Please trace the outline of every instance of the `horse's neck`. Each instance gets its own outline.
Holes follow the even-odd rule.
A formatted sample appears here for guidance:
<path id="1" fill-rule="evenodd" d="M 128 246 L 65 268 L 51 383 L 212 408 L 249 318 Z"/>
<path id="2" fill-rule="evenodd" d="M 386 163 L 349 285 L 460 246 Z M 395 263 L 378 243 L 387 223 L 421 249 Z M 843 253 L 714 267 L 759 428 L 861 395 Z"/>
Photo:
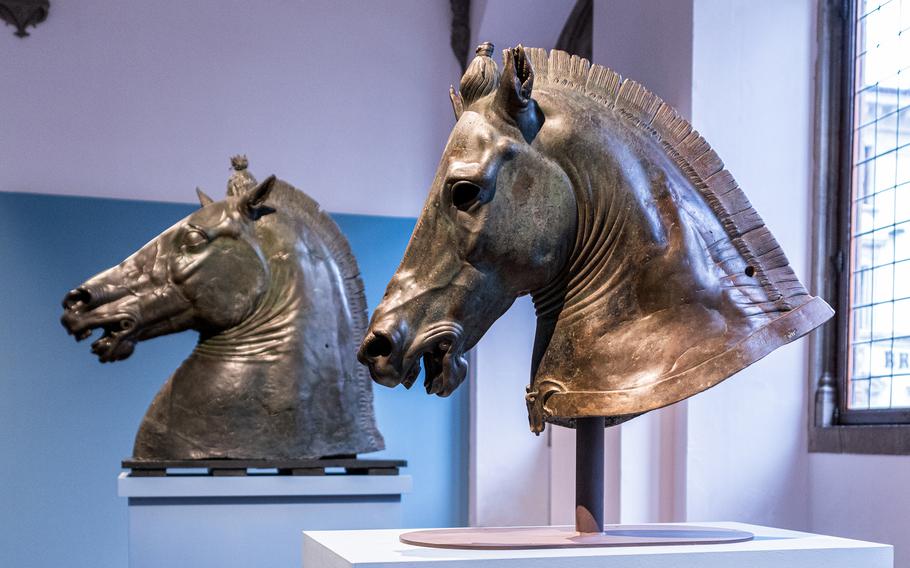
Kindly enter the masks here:
<path id="1" fill-rule="evenodd" d="M 620 203 L 627 199 L 620 195 L 611 201 L 618 206 L 603 210 L 597 203 L 579 204 L 579 234 L 586 237 L 579 239 L 579 245 L 569 261 L 566 273 L 564 303 L 559 317 L 563 320 L 581 317 L 592 310 L 602 310 L 607 302 L 622 301 L 629 288 L 633 265 L 627 261 L 630 255 L 638 254 L 640 219 L 622 218 L 629 213 L 629 209 Z"/>
<path id="2" fill-rule="evenodd" d="M 298 352 L 299 323 L 303 298 L 293 264 L 286 259 L 279 259 L 270 262 L 270 281 L 268 289 L 250 316 L 235 326 L 208 336 L 201 336 L 194 353 L 202 356 L 232 361 L 256 361 L 274 363 L 286 361 Z"/>
<path id="3" fill-rule="evenodd" d="M 559 281 L 534 296 L 540 317 L 533 364 L 534 376 L 527 397 L 533 430 L 541 431 L 544 421 L 576 416 L 612 416 L 618 421 L 689 396 L 722 379 L 726 371 L 742 368 L 736 361 L 712 373 L 709 362 L 730 353 L 736 358 L 735 348 L 769 320 L 747 294 L 760 286 L 737 284 L 735 272 L 745 267 L 721 225 L 690 181 L 663 153 L 635 134 L 626 132 L 564 159 L 576 159 L 566 170 L 576 190 L 578 221 L 576 245 Z M 687 377 L 693 376 L 677 387 L 673 377 Z"/>
<path id="4" fill-rule="evenodd" d="M 625 163 L 600 147 L 580 154 L 566 171 L 574 188 L 578 212 L 575 245 L 560 277 L 546 289 L 535 293 L 535 304 L 542 319 L 567 323 L 594 313 L 624 314 L 619 317 L 632 317 L 638 303 L 635 294 L 635 283 L 649 263 L 666 254 L 668 249 L 679 246 L 679 230 L 683 224 L 667 186 L 680 180 L 668 180 L 665 173 L 655 174 L 654 167 L 631 161 L 629 155 L 623 156 Z"/>
<path id="5" fill-rule="evenodd" d="M 576 159 L 567 170 L 575 190 L 578 205 L 577 242 L 560 279 L 533 296 L 540 316 L 533 367 L 537 381 L 582 382 L 596 378 L 606 387 L 620 389 L 663 373 L 687 357 L 699 357 L 725 343 L 729 329 L 752 325 L 744 321 L 731 295 L 737 292 L 724 283 L 727 275 L 711 256 L 711 245 L 724 240 L 723 228 L 707 209 L 687 179 L 662 154 L 651 154 L 640 140 L 627 146 L 616 146 L 629 140 L 621 138 L 563 159 Z M 692 329 L 699 329 L 702 346 L 693 345 Z"/>
<path id="6" fill-rule="evenodd" d="M 555 86 L 539 100 L 548 118 L 536 140 L 543 154 L 563 166 L 574 187 L 579 210 L 576 246 L 559 279 L 533 294 L 539 316 L 531 385 L 526 398 L 533 431 L 541 432 L 544 422 L 568 423 L 580 416 L 608 416 L 614 424 L 703 391 L 830 318 L 830 309 L 820 300 L 811 298 L 797 280 L 779 246 L 716 155 L 687 123 L 661 106 L 654 116 L 637 107 L 661 103 L 634 83 L 623 83 L 617 94 L 608 71 L 601 69 L 597 78 L 609 104 L 598 108 L 575 88 L 570 94 Z"/>

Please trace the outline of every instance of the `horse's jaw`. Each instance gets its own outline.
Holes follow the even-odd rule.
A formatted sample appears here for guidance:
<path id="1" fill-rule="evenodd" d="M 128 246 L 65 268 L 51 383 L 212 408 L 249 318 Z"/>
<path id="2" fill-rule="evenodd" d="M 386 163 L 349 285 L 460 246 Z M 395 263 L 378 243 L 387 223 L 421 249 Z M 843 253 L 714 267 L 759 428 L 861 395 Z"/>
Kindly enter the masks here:
<path id="1" fill-rule="evenodd" d="M 90 300 L 91 294 L 84 288 L 79 288 L 69 293 L 64 300 L 64 311 L 61 322 L 67 332 L 79 342 L 83 341 L 91 337 L 95 331 L 102 330 L 102 335 L 91 344 L 91 351 L 103 363 L 114 362 L 128 358 L 134 351 L 136 343 L 140 340 L 141 324 L 141 309 L 135 297 L 131 295 L 123 295 L 107 303 L 97 304 Z"/>
<path id="2" fill-rule="evenodd" d="M 441 397 L 448 397 L 460 386 L 467 376 L 468 363 L 462 352 L 450 349 L 446 351 L 437 347 L 423 355 L 425 374 L 424 386 L 428 395 L 437 395 Z"/>

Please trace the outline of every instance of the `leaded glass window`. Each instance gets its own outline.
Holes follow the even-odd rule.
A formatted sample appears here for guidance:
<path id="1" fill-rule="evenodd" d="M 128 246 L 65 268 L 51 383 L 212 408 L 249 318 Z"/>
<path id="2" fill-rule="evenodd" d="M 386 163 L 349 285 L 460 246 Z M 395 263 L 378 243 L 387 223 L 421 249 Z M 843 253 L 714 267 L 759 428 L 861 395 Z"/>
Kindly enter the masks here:
<path id="1" fill-rule="evenodd" d="M 849 343 L 846 402 L 847 410 L 865 410 L 910 408 L 910 0 L 856 0 L 854 38 L 851 204 L 849 271 L 850 275 L 848 335 Z"/>

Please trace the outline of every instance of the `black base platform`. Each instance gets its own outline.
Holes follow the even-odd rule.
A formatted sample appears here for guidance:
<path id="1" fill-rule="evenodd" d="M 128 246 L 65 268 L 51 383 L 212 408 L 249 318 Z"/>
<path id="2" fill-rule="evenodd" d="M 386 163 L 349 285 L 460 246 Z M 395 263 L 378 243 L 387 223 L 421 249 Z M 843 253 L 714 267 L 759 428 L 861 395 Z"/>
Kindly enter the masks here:
<path id="1" fill-rule="evenodd" d="M 139 460 L 127 459 L 122 461 L 122 468 L 131 470 L 129 475 L 135 477 L 160 477 L 172 475 L 246 476 L 251 474 L 260 475 L 288 475 L 303 476 L 344 474 L 349 475 L 399 475 L 399 468 L 408 466 L 406 460 L 358 459 L 354 457 L 331 458 L 295 460 L 243 460 L 221 459 L 185 460 Z M 205 473 L 186 470 L 199 470 L 204 469 Z M 340 469 L 344 471 L 326 471 Z"/>

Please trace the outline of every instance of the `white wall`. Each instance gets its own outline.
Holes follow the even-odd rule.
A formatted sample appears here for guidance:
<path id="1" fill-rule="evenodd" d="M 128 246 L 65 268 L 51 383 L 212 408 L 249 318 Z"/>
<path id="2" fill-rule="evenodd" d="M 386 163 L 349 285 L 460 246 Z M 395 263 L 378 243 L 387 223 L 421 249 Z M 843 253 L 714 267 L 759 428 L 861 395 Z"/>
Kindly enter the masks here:
<path id="1" fill-rule="evenodd" d="M 331 211 L 410 216 L 418 214 L 453 120 L 447 90 L 460 74 L 448 41 L 451 17 L 448 2 L 415 0 L 325 0 L 252 2 L 235 0 L 128 2 L 84 0 L 52 3 L 49 19 L 24 40 L 13 36 L 12 28 L 0 26 L 0 110 L 0 190 L 189 202 L 195 200 L 194 186 L 201 185 L 217 195 L 224 189 L 230 154 L 244 152 L 251 158 L 251 170 L 262 178 L 273 172 L 305 190 Z"/>
<path id="2" fill-rule="evenodd" d="M 470 474 L 471 500 L 469 511 L 470 524 L 474 526 L 504 526 L 549 524 L 549 450 L 546 436 L 535 437 L 529 430 L 524 394 L 530 375 L 530 360 L 535 331 L 536 319 L 531 301 L 527 297 L 521 299 L 493 325 L 476 349 L 474 374 L 477 378 L 472 384 L 472 432 L 470 448 L 472 459 Z"/>
<path id="3" fill-rule="evenodd" d="M 472 421 L 469 518 L 473 526 L 547 525 L 550 519 L 549 470 L 550 466 L 549 435 L 535 436 L 529 430 L 524 394 L 530 378 L 530 365 L 536 318 L 530 298 L 522 298 L 490 329 L 476 349 L 475 375 L 479 378 L 472 382 Z M 531 2 L 524 0 L 477 0 L 472 5 L 472 35 L 474 44 L 490 40 L 496 47 L 494 58 L 501 64 L 501 50 L 518 44 L 552 49 L 575 0 L 554 0 Z"/>
<path id="4" fill-rule="evenodd" d="M 736 518 L 823 533 L 895 544 L 895 567 L 910 568 L 910 456 L 883 456 L 808 454 L 806 449 L 807 341 L 784 347 L 719 387 L 692 400 L 689 405 L 688 518 Z M 809 269 L 811 226 L 809 217 L 813 115 L 814 62 L 816 26 L 814 2 L 775 2 L 773 6 L 715 0 L 697 0 L 695 15 L 695 78 L 693 107 L 696 125 L 721 155 L 788 254 L 797 274 L 805 279 Z"/>
<path id="5" fill-rule="evenodd" d="M 839 455 L 835 454 L 813 454 L 810 458 L 810 531 L 893 544 L 895 548 L 895 568 L 910 567 L 910 477 L 910 456 Z"/>
<path id="6" fill-rule="evenodd" d="M 804 283 L 808 280 L 810 251 L 815 13 L 813 0 L 775 0 L 758 3 L 741 0 L 695 0 L 693 36 L 693 122 L 726 163 L 787 254 L 794 270 Z M 808 464 L 806 437 L 807 340 L 783 347 L 717 387 L 690 400 L 688 408 L 687 487 L 687 517 L 692 520 L 731 519 L 798 529 L 808 529 Z"/>

